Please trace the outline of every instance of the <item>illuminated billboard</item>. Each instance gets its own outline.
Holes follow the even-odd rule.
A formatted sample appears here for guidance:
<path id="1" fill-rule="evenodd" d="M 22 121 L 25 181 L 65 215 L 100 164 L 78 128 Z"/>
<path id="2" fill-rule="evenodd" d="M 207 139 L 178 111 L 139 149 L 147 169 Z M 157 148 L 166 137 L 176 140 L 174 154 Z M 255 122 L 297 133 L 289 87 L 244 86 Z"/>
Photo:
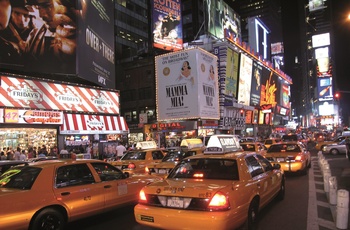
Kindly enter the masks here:
<path id="1" fill-rule="evenodd" d="M 0 35 L 0 40 L 5 46 L 0 49 L 0 68 L 8 70 L 17 70 L 27 72 L 74 75 L 104 87 L 115 88 L 114 47 L 114 2 L 108 0 L 92 1 L 62 1 L 58 0 L 42 1 L 33 0 L 28 2 L 28 17 L 31 23 L 27 22 L 27 34 L 22 36 L 12 36 L 18 32 L 13 25 L 14 21 L 10 20 L 5 24 L 6 28 Z M 1 17 L 6 17 L 6 15 L 1 15 Z"/>
<path id="2" fill-rule="evenodd" d="M 330 35 L 329 33 L 325 33 L 323 34 L 313 35 L 312 38 L 312 47 L 315 48 L 319 47 L 326 46 L 330 45 Z"/>
<path id="3" fill-rule="evenodd" d="M 251 17 L 247 19 L 249 20 L 248 21 L 249 44 L 250 48 L 262 56 L 264 60 L 270 60 L 270 46 L 271 48 L 270 41 L 270 31 L 268 27 L 257 17 Z"/>
<path id="4" fill-rule="evenodd" d="M 220 119 L 219 108 L 219 96 L 217 60 L 216 56 L 204 50 L 198 48 L 189 50 L 173 52 L 163 55 L 156 56 L 155 60 L 156 78 L 157 120 L 170 120 L 193 119 Z"/>
<path id="5" fill-rule="evenodd" d="M 226 70 L 225 87 L 224 93 L 228 96 L 232 96 L 234 98 L 238 97 L 237 96 L 238 78 L 238 71 L 239 55 L 238 53 L 229 48 L 227 48 Z"/>
<path id="6" fill-rule="evenodd" d="M 261 85 L 261 90 L 260 105 L 271 105 L 274 107 L 277 103 L 277 97 L 276 99 L 278 92 L 278 78 L 276 74 L 272 71 L 268 70 L 270 69 L 263 68 L 262 74 Z"/>
<path id="7" fill-rule="evenodd" d="M 205 13 L 205 24 L 208 32 L 214 36 L 221 39 L 228 38 L 235 41 L 237 39 L 241 40 L 241 27 L 240 18 L 238 14 L 229 6 L 222 0 L 204 0 Z"/>
<path id="8" fill-rule="evenodd" d="M 251 88 L 251 92 L 250 105 L 255 107 L 260 105 L 261 86 L 261 81 L 262 69 L 263 67 L 259 63 L 254 61 L 253 64 L 253 70 Z"/>
<path id="9" fill-rule="evenodd" d="M 237 102 L 249 106 L 250 104 L 250 100 L 251 86 L 252 78 L 253 60 L 246 55 L 242 53 L 240 55 L 239 74 L 238 93 Z"/>
<path id="10" fill-rule="evenodd" d="M 309 0 L 309 5 L 308 3 L 309 11 L 311 12 L 321 10 L 327 7 L 325 4 L 326 0 Z"/>
<path id="11" fill-rule="evenodd" d="M 174 51 L 181 50 L 183 46 L 182 26 L 181 9 L 181 0 L 171 0 L 165 1 L 151 0 L 152 18 L 153 44 L 154 47 L 161 49 Z"/>
<path id="12" fill-rule="evenodd" d="M 333 99 L 333 95 L 332 78 L 330 77 L 323 77 L 317 79 L 318 87 L 317 86 L 318 97 L 319 101 L 324 101 L 331 100 Z"/>

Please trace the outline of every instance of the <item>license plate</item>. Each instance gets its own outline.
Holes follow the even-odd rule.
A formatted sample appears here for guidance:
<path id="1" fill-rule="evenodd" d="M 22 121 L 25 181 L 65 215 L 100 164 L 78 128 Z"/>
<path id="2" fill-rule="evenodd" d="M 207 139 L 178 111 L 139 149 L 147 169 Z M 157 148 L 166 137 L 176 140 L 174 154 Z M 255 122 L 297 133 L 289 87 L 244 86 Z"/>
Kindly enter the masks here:
<path id="1" fill-rule="evenodd" d="M 277 158 L 277 161 L 280 162 L 284 162 L 286 160 L 283 158 Z"/>
<path id="2" fill-rule="evenodd" d="M 159 169 L 158 173 L 161 174 L 166 174 L 167 173 L 165 169 Z"/>
<path id="3" fill-rule="evenodd" d="M 171 197 L 167 199 L 167 206 L 170 207 L 183 208 L 184 206 L 184 202 L 182 198 L 175 197 Z"/>

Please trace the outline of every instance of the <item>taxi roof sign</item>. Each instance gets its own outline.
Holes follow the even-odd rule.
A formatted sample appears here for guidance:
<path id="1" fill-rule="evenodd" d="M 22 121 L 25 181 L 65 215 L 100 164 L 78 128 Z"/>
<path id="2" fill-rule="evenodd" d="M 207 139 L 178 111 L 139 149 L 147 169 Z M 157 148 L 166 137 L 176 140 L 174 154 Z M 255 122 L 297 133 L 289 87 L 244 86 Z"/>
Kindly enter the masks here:
<path id="1" fill-rule="evenodd" d="M 204 152 L 204 154 L 223 154 L 237 151 L 242 150 L 241 146 L 240 146 L 238 137 L 239 136 L 235 135 L 221 134 L 223 135 L 212 135 L 209 140 L 206 148 Z"/>
<path id="2" fill-rule="evenodd" d="M 203 148 L 205 147 L 201 139 L 197 138 L 192 138 L 194 139 L 183 139 L 181 142 L 180 147 L 184 147 L 190 150 L 190 149 L 197 148 Z"/>
<path id="3" fill-rule="evenodd" d="M 156 148 L 158 147 L 155 141 L 144 141 L 140 142 L 137 142 L 136 147 L 136 149 L 151 149 Z"/>

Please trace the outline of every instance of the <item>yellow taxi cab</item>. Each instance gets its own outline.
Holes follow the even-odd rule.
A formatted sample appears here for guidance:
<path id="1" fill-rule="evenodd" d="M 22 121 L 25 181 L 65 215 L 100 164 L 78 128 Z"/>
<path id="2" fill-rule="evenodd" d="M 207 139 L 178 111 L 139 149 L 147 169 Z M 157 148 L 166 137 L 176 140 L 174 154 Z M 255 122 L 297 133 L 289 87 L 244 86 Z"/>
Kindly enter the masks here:
<path id="1" fill-rule="evenodd" d="M 268 148 L 273 144 L 278 143 L 282 140 L 281 139 L 275 138 L 267 138 L 269 139 L 265 139 L 264 142 L 265 147 Z"/>
<path id="2" fill-rule="evenodd" d="M 265 155 L 266 159 L 267 159 L 273 164 L 280 164 L 281 168 L 286 172 L 299 172 L 303 175 L 307 175 L 307 171 L 311 166 L 311 155 L 309 151 L 305 147 L 302 143 L 294 141 L 295 142 L 283 142 L 276 144 L 271 145 L 267 151 Z"/>
<path id="3" fill-rule="evenodd" d="M 164 157 L 161 162 L 157 163 L 152 163 L 146 166 L 145 168 L 145 172 L 149 174 L 154 175 L 166 177 L 178 162 L 187 157 L 199 154 L 202 154 L 205 148 L 205 147 L 201 139 L 197 138 L 192 138 L 194 139 L 184 139 L 181 141 L 180 148 L 179 150 L 173 150 L 168 152 Z"/>
<path id="4" fill-rule="evenodd" d="M 240 145 L 243 149 L 245 151 L 253 151 L 263 155 L 266 153 L 267 149 L 262 143 L 258 142 L 241 142 Z"/>
<path id="5" fill-rule="evenodd" d="M 284 173 L 278 165 L 274 166 L 261 155 L 254 152 L 244 152 L 239 145 L 239 139 L 233 135 L 212 135 L 203 154 L 187 157 L 177 164 L 167 177 L 162 181 L 149 184 L 140 191 L 139 202 L 134 208 L 134 215 L 137 222 L 142 225 L 162 229 L 235 229 L 245 224 L 250 230 L 256 223 L 259 210 L 275 198 L 283 199 L 285 192 L 285 180 Z"/>
<path id="6" fill-rule="evenodd" d="M 129 175 L 116 168 L 108 163 L 99 160 L 87 159 L 72 160 L 70 159 L 57 159 L 30 163 L 25 166 L 16 166 L 8 170 L 0 176 L 0 204 L 1 202 L 0 217 L 1 229 L 64 229 L 66 223 L 121 207 L 121 206 L 133 204 L 137 202 L 139 192 L 143 186 L 154 181 L 161 179 L 154 176 L 144 175 Z"/>
<path id="7" fill-rule="evenodd" d="M 144 173 L 146 165 L 156 162 L 160 162 L 166 154 L 162 149 L 158 148 L 155 141 L 144 141 L 136 143 L 136 149 L 127 151 L 121 158 L 121 160 L 109 162 L 113 165 L 120 169 L 124 172 L 133 173 Z"/>

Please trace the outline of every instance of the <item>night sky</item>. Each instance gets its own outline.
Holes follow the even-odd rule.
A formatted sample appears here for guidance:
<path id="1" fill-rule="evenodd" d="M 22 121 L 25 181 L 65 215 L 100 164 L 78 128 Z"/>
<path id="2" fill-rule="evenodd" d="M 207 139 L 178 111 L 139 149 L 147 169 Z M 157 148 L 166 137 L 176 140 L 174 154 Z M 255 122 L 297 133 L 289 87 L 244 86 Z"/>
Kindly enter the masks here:
<path id="1" fill-rule="evenodd" d="M 333 22 L 331 34 L 331 45 L 333 50 L 332 57 L 332 64 L 335 69 L 333 76 L 336 81 L 335 90 L 344 91 L 347 92 L 341 92 L 340 98 L 340 102 L 343 118 L 347 121 L 350 114 L 350 19 L 347 18 L 350 13 L 350 0 L 328 0 L 332 5 L 332 10 L 331 17 Z M 302 51 L 299 37 L 301 32 L 298 25 L 305 22 L 299 22 L 298 16 L 296 16 L 298 10 L 297 1 L 282 0 L 282 15 L 283 31 L 285 50 L 285 72 L 293 78 L 292 93 L 302 89 L 300 89 L 302 82 L 296 78 L 297 74 L 294 62 L 294 56 L 300 56 L 300 52 Z"/>

